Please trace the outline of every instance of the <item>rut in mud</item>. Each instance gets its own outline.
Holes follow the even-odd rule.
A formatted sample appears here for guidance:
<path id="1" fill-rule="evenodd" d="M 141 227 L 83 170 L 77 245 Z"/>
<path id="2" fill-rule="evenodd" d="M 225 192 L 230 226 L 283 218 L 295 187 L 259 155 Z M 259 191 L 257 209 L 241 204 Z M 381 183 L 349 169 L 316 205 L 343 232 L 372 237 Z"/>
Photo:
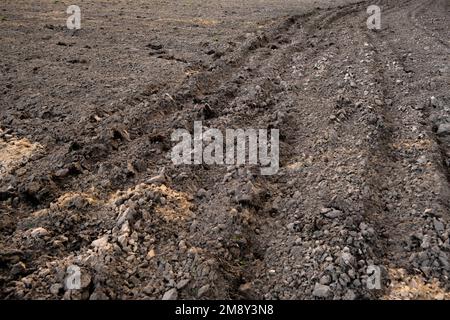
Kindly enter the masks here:
<path id="1" fill-rule="evenodd" d="M 70 58 L 67 85 L 60 84 L 62 94 L 22 76 L 23 70 L 15 70 L 13 52 L 5 50 L 1 81 L 5 86 L 0 113 L 0 202 L 0 298 L 99 299 L 306 299 L 317 298 L 340 299 L 438 299 L 449 298 L 449 185 L 450 147 L 449 44 L 450 4 L 448 0 L 373 1 L 343 2 L 337 6 L 294 10 L 263 21 L 267 23 L 246 31 L 233 26 L 235 33 L 213 43 L 202 41 L 201 53 L 194 50 L 178 50 L 175 41 L 151 40 L 145 66 L 136 67 L 128 60 L 139 40 L 124 40 L 129 51 L 107 57 L 116 69 L 106 69 L 107 62 L 94 60 L 105 48 L 84 44 L 87 60 Z M 201 121 L 207 128 L 280 129 L 280 171 L 274 176 L 261 176 L 257 166 L 173 166 L 170 157 L 172 131 L 183 128 L 192 132 L 194 121 Z M 159 73 L 161 78 L 131 80 L 131 90 L 117 80 L 109 97 L 103 95 L 88 83 L 72 87 L 77 78 L 106 74 L 114 80 L 118 75 Z M 47 24 L 57 47 L 68 47 L 74 55 L 85 39 L 92 39 L 93 28 L 71 35 Z M 382 8 L 382 30 L 372 31 L 366 28 L 367 6 L 375 4 Z M 81 267 L 81 290 L 66 290 L 64 283 L 69 265 Z M 377 291 L 367 286 L 369 266 L 379 267 L 382 286 Z M 62 103 L 64 92 L 78 101 L 88 100 L 85 106 L 73 109 Z M 54 74 L 58 63 L 33 67 L 32 72 Z M 29 63 L 42 63 L 40 53 L 26 53 Z M 194 23 L 210 27 L 215 21 L 197 18 Z M 32 85 L 40 86 L 39 94 L 27 94 Z M 71 65 L 82 65 L 82 72 Z M 180 67 L 183 77 L 175 76 Z"/>

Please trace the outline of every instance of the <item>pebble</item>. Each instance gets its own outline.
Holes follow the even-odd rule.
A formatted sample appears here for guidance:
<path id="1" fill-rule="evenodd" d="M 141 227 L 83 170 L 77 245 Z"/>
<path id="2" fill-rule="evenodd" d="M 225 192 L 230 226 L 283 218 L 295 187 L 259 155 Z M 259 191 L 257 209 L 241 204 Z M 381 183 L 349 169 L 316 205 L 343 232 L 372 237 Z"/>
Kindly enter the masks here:
<path id="1" fill-rule="evenodd" d="M 56 283 L 58 284 L 53 284 L 50 288 L 50 293 L 52 293 L 54 295 L 58 295 L 63 288 L 64 286 L 62 284 Z"/>
<path id="2" fill-rule="evenodd" d="M 176 286 L 176 288 L 180 290 L 187 286 L 187 284 L 191 281 L 188 279 L 184 279 L 180 281 L 179 281 Z"/>
<path id="3" fill-rule="evenodd" d="M 23 262 L 17 262 L 19 263 L 14 264 L 11 269 L 11 274 L 15 276 L 18 275 L 23 274 L 27 271 L 26 266 Z"/>
<path id="4" fill-rule="evenodd" d="M 333 219 L 341 217 L 344 214 L 341 211 L 334 209 L 333 210 L 325 214 L 325 218 L 326 217 L 330 219 Z"/>
<path id="5" fill-rule="evenodd" d="M 163 184 L 167 182 L 167 179 L 165 173 L 165 168 L 163 168 L 158 175 L 155 176 L 147 180 L 146 183 L 151 184 L 160 185 L 158 184 Z"/>
<path id="6" fill-rule="evenodd" d="M 443 232 L 445 229 L 444 225 L 440 220 L 436 219 L 435 218 L 433 222 L 435 230 L 439 233 Z"/>
<path id="7" fill-rule="evenodd" d="M 45 228 L 40 227 L 33 229 L 30 234 L 32 236 L 30 237 L 37 238 L 47 236 L 49 233 Z"/>
<path id="8" fill-rule="evenodd" d="M 117 240 L 119 244 L 120 244 L 122 248 L 126 247 L 128 242 L 128 235 L 126 234 L 122 234 L 124 235 L 120 235 Z"/>
<path id="9" fill-rule="evenodd" d="M 198 291 L 198 295 L 197 293 L 198 298 L 202 297 L 203 295 L 207 293 L 208 290 L 209 292 L 210 286 L 209 284 L 202 286 Z"/>
<path id="10" fill-rule="evenodd" d="M 153 249 L 152 249 L 148 251 L 147 256 L 147 260 L 151 260 L 152 258 L 156 256 L 155 250 Z"/>
<path id="11" fill-rule="evenodd" d="M 438 136 L 442 136 L 449 135 L 450 133 L 450 123 L 444 123 L 438 126 L 437 134 Z"/>
<path id="12" fill-rule="evenodd" d="M 356 295 L 353 290 L 348 290 L 344 296 L 343 297 L 344 300 L 354 300 L 356 299 Z"/>
<path id="13" fill-rule="evenodd" d="M 120 226 L 126 221 L 133 219 L 133 218 L 136 214 L 136 210 L 132 208 L 128 207 L 130 208 L 125 209 L 125 211 L 120 214 L 119 215 L 117 221 L 117 226 Z"/>
<path id="14" fill-rule="evenodd" d="M 330 294 L 331 290 L 329 286 L 320 284 L 321 283 L 316 283 L 312 294 L 313 294 L 314 297 L 323 298 L 327 298 Z"/>
<path id="15" fill-rule="evenodd" d="M 176 288 L 173 288 L 164 293 L 162 300 L 177 300 L 178 296 L 178 293 Z"/>
<path id="16" fill-rule="evenodd" d="M 326 285 L 330 284 L 332 280 L 330 275 L 325 275 L 321 277 L 320 280 L 320 284 L 322 285 Z"/>
<path id="17" fill-rule="evenodd" d="M 207 196 L 207 191 L 205 189 L 201 188 L 197 191 L 197 194 L 196 194 L 198 198 L 203 198 Z"/>
<path id="18" fill-rule="evenodd" d="M 352 265 L 354 263 L 355 259 L 349 252 L 344 252 L 341 254 L 341 258 L 343 262 L 347 265 Z"/>
<path id="19" fill-rule="evenodd" d="M 105 248 L 108 244 L 108 236 L 106 235 L 92 242 L 92 246 L 99 248 Z"/>

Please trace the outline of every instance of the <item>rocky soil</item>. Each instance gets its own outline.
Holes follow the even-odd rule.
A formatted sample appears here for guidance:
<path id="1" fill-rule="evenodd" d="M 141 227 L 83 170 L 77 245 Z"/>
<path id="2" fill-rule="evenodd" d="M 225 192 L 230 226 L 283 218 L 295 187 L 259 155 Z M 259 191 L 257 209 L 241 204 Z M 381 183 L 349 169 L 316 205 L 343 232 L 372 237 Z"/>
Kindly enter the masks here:
<path id="1" fill-rule="evenodd" d="M 82 30 L 72 31 L 65 28 L 66 1 L 1 1 L 0 8 L 0 299 L 450 299 L 450 94 L 450 0 L 299 1 L 163 1 L 90 0 L 81 2 Z M 277 175 L 262 176 L 257 166 L 173 165 L 170 156 L 172 131 L 181 128 L 192 130 L 195 119 L 212 128 L 278 128 L 280 132 L 280 169 Z M 382 30 L 374 31 L 366 28 L 367 6 L 376 4 L 382 8 Z M 70 290 L 64 286 L 69 265 L 81 268 L 81 290 Z M 368 267 L 374 265 L 381 269 L 381 289 L 368 289 Z"/>

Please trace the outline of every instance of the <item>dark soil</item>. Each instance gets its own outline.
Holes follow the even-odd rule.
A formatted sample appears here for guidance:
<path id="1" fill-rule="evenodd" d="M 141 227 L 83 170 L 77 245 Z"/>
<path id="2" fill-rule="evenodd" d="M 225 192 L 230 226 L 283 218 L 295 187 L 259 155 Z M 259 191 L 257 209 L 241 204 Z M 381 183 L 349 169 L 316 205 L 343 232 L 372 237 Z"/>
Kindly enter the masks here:
<path id="1" fill-rule="evenodd" d="M 65 27 L 67 2 L 59 1 L 0 1 L 0 299 L 17 299 L 449 299 L 450 207 L 450 0 L 303 1 L 145 1 L 81 1 L 82 29 L 73 32 Z M 278 128 L 281 134 L 279 174 L 263 177 L 256 166 L 173 166 L 170 157 L 172 131 L 181 128 L 192 130 L 195 119 L 212 128 Z M 81 290 L 66 290 L 64 283 L 69 265 L 81 267 Z M 366 27 L 368 5 L 381 6 L 382 29 L 374 32 Z M 382 285 L 380 291 L 367 288 L 368 266 L 380 266 Z"/>

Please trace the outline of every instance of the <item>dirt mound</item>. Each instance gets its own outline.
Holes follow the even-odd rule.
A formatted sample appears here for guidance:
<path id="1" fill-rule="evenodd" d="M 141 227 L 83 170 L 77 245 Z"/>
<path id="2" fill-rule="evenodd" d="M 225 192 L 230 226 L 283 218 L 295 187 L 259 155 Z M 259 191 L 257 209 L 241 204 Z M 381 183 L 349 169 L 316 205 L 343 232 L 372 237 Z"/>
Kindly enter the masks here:
<path id="1" fill-rule="evenodd" d="M 221 9 L 211 4 L 194 13 L 185 7 L 173 5 L 177 18 L 170 17 L 162 6 L 152 18 L 138 14 L 139 4 L 148 9 L 153 5 L 137 2 L 126 12 L 114 4 L 109 17 L 91 15 L 103 5 L 96 0 L 85 5 L 87 23 L 79 32 L 71 33 L 53 23 L 37 18 L 39 28 L 18 24 L 32 9 L 24 5 L 20 10 L 13 1 L 3 1 L 2 40 L 2 94 L 0 114 L 0 298 L 91 299 L 449 299 L 450 100 L 449 89 L 449 1 L 381 0 L 375 2 L 382 10 L 382 29 L 374 32 L 366 27 L 368 1 L 343 1 L 335 5 L 316 7 L 310 3 L 300 8 L 293 3 L 260 6 L 250 0 L 243 9 L 229 0 Z M 192 132 L 195 120 L 209 128 L 280 129 L 280 169 L 277 175 L 263 176 L 256 166 L 173 165 L 170 156 L 172 131 L 182 128 Z M 81 272 L 80 289 L 71 289 L 66 280 L 74 267 Z M 372 271 L 377 272 L 380 287 L 371 287 Z M 39 7 L 48 9 L 55 5 L 43 0 Z M 120 26 L 111 18 L 125 15 Z"/>

